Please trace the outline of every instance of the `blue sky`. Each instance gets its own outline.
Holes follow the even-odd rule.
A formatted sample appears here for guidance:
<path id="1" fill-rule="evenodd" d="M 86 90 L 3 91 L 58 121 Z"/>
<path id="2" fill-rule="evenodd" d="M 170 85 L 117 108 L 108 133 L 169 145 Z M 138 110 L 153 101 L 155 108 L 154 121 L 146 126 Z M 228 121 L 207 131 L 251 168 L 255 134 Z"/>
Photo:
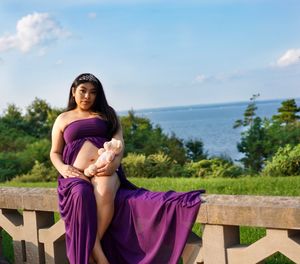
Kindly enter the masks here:
<path id="1" fill-rule="evenodd" d="M 44 99 L 54 107 L 65 107 L 70 86 L 75 77 L 82 72 L 92 72 L 102 81 L 109 103 L 117 110 L 122 110 L 225 102 L 246 101 L 255 93 L 261 93 L 260 99 L 300 98 L 300 1 L 252 0 L 205 0 L 193 1 L 117 0 L 105 1 L 81 0 L 77 1 L 65 0 L 40 1 L 34 0 L 1 0 L 0 8 L 0 108 L 4 109 L 8 103 L 13 103 L 22 108 L 28 106 L 35 97 Z"/>

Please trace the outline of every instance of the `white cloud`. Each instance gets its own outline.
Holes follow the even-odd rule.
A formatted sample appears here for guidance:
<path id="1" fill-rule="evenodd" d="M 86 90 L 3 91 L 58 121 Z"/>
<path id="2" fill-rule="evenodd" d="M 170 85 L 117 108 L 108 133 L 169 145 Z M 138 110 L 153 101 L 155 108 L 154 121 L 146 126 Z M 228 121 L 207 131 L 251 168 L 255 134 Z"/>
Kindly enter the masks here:
<path id="1" fill-rule="evenodd" d="M 38 52 L 38 54 L 37 52 L 38 56 L 43 57 L 46 53 L 47 48 L 45 47 L 41 47 Z"/>
<path id="2" fill-rule="evenodd" d="M 204 74 L 200 74 L 196 76 L 195 81 L 199 83 L 202 83 L 207 80 L 207 78 Z"/>
<path id="3" fill-rule="evenodd" d="M 60 59 L 55 62 L 56 65 L 59 65 L 63 64 L 63 60 Z"/>
<path id="4" fill-rule="evenodd" d="M 280 67 L 285 67 L 294 64 L 298 63 L 300 60 L 300 49 L 289 49 L 278 59 L 276 65 Z"/>
<path id="5" fill-rule="evenodd" d="M 95 19 L 97 16 L 97 14 L 93 12 L 89 12 L 91 13 L 88 13 L 88 17 L 91 19 Z"/>
<path id="6" fill-rule="evenodd" d="M 247 72 L 239 70 L 237 70 L 227 73 L 222 72 L 217 74 L 212 75 L 208 75 L 208 76 L 203 74 L 199 74 L 195 77 L 194 82 L 198 83 L 217 82 L 226 82 L 230 81 L 244 77 L 247 73 Z"/>
<path id="7" fill-rule="evenodd" d="M 23 17 L 17 22 L 15 34 L 7 35 L 0 37 L 0 52 L 12 49 L 17 49 L 23 52 L 28 52 L 34 47 L 45 43 L 69 36 L 71 34 L 63 29 L 56 21 L 52 19 L 48 13 L 34 13 Z"/>

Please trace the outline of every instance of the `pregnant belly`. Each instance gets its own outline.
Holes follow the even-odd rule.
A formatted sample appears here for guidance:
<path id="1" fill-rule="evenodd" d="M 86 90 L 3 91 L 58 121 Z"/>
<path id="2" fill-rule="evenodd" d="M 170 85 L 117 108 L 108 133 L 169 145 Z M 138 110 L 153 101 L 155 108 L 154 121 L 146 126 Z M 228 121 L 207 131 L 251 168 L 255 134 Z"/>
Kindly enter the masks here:
<path id="1" fill-rule="evenodd" d="M 89 165 L 94 163 L 98 157 L 98 148 L 89 141 L 87 141 L 89 140 L 85 141 L 80 150 L 73 164 L 73 166 L 77 168 L 82 171 L 89 166 Z"/>

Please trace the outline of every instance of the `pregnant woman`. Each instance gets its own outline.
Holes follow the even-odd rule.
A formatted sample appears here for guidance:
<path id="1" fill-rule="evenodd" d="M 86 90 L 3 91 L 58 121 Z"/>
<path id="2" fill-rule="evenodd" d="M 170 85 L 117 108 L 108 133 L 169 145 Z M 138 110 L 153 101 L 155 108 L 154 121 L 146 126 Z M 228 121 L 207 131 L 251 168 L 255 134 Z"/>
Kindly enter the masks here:
<path id="1" fill-rule="evenodd" d="M 98 169 L 94 177 L 88 178 L 83 173 L 84 169 L 95 162 L 98 156 L 97 150 L 106 142 L 114 138 L 123 141 L 122 130 L 115 111 L 108 104 L 100 81 L 93 74 L 85 73 L 78 76 L 71 85 L 69 96 L 69 102 L 66 111 L 59 115 L 54 124 L 52 132 L 52 147 L 50 153 L 51 161 L 59 173 L 58 184 L 59 207 L 61 216 L 65 223 L 67 255 L 71 264 L 88 264 L 90 260 L 100 264 L 115 263 L 133 264 L 137 263 L 174 264 L 178 262 L 190 230 L 197 214 L 201 202 L 200 195 L 203 191 L 199 190 L 184 193 L 168 192 L 152 192 L 135 186 L 126 179 L 120 165 L 123 151 L 110 163 Z"/>

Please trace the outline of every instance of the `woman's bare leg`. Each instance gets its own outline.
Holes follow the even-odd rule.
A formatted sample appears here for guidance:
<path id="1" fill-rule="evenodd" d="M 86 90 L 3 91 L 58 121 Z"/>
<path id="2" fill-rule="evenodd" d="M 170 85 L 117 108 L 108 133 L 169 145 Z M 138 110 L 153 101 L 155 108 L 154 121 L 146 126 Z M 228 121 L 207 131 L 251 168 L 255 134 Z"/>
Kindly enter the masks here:
<path id="1" fill-rule="evenodd" d="M 114 175 L 109 176 L 97 177 L 93 177 L 92 181 L 93 187 L 94 185 L 94 190 L 97 206 L 98 229 L 97 234 L 95 246 L 93 250 L 93 255 L 98 264 L 107 264 L 109 263 L 106 258 L 103 252 L 100 242 L 102 238 L 112 219 L 114 212 L 114 201 L 116 193 L 119 187 L 120 183 L 119 179 L 116 173 L 112 174 Z"/>

